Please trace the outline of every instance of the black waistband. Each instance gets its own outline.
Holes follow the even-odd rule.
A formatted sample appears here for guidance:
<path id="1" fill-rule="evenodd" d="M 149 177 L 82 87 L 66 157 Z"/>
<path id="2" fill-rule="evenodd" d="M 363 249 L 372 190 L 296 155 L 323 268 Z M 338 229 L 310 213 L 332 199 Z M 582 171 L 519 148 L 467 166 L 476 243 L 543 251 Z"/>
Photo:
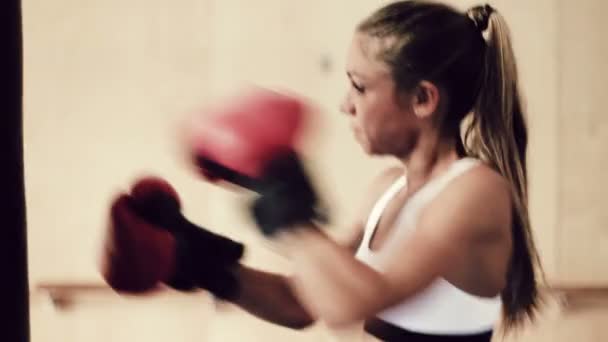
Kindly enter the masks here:
<path id="1" fill-rule="evenodd" d="M 431 335 L 413 332 L 404 329 L 377 318 L 365 321 L 364 328 L 366 332 L 379 339 L 386 342 L 398 342 L 402 341 L 411 342 L 490 342 L 492 337 L 492 331 L 471 335 Z"/>

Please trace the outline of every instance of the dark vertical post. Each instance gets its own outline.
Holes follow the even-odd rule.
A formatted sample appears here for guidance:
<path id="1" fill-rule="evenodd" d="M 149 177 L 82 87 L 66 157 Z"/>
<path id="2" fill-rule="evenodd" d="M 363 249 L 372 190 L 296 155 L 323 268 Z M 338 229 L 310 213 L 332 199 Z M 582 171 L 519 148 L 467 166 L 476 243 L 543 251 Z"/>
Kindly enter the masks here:
<path id="1" fill-rule="evenodd" d="M 3 85 L 0 89 L 0 268 L 2 285 L 0 289 L 0 309 L 2 318 L 0 322 L 0 341 L 28 342 L 30 338 L 29 311 L 29 290 L 25 199 L 23 141 L 23 83 L 21 2 L 17 0 L 2 0 L 0 11 L 0 43 L 2 47 L 0 51 L 0 81 Z"/>

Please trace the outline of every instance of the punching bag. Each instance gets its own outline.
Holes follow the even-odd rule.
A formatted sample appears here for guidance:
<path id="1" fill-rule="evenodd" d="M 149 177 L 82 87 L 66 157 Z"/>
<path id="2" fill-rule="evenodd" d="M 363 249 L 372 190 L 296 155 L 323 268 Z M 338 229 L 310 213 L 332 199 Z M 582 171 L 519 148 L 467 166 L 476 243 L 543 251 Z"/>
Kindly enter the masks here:
<path id="1" fill-rule="evenodd" d="M 0 93 L 0 230 L 0 269 L 2 273 L 1 281 L 3 285 L 0 291 L 0 308 L 3 318 L 0 322 L 0 341 L 25 342 L 30 341 L 29 311 L 29 291 L 28 278 L 26 220 L 24 178 L 22 97 L 23 93 L 22 64 L 22 35 L 21 4 L 19 0 L 1 0 L 0 16 L 1 57 L 0 80 L 3 84 Z"/>

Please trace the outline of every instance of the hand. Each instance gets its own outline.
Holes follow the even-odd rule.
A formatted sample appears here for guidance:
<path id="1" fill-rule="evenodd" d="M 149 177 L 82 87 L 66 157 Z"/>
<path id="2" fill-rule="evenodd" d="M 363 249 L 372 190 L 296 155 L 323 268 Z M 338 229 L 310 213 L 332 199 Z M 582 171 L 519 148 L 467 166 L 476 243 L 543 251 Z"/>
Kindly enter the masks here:
<path id="1" fill-rule="evenodd" d="M 293 225 L 311 221 L 326 221 L 327 215 L 321 212 L 318 197 L 297 151 L 296 142 L 308 113 L 307 104 L 301 99 L 266 90 L 259 89 L 245 96 L 234 98 L 206 113 L 198 113 L 196 123 L 191 125 L 188 148 L 192 153 L 198 169 L 208 179 L 237 185 L 260 194 L 251 205 L 252 215 L 265 235 L 271 236 L 281 229 L 286 229 Z"/>
<path id="2" fill-rule="evenodd" d="M 134 211 L 133 199 L 127 195 L 121 195 L 113 201 L 110 211 L 110 217 L 105 238 L 101 262 L 101 274 L 110 287 L 120 292 L 137 294 L 147 292 L 158 287 L 159 284 L 169 279 L 173 271 L 175 259 L 175 240 L 171 233 L 145 221 Z"/>
<path id="3" fill-rule="evenodd" d="M 180 212 L 180 202 L 174 189 L 162 179 L 149 177 L 136 182 L 130 194 L 122 194 L 113 206 L 115 214 L 111 215 L 111 223 L 106 245 L 115 247 L 106 249 L 102 272 L 109 285 L 118 291 L 143 292 L 162 282 L 177 290 L 186 291 L 205 289 L 222 298 L 229 298 L 236 294 L 238 287 L 236 279 L 231 273 L 231 268 L 237 265 L 244 252 L 243 245 L 199 227 L 187 220 Z M 166 263 L 171 267 L 163 267 Z"/>

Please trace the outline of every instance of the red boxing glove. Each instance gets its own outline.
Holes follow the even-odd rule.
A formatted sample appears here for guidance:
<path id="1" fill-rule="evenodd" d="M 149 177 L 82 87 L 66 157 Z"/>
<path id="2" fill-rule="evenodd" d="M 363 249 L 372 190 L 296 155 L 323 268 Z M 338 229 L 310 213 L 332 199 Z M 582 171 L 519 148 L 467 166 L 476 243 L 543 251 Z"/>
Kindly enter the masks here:
<path id="1" fill-rule="evenodd" d="M 248 187 L 247 184 L 240 184 L 242 180 L 235 179 L 235 176 L 256 179 L 262 177 L 266 166 L 277 156 L 293 150 L 301 134 L 305 121 L 305 117 L 309 112 L 308 107 L 302 99 L 263 89 L 256 89 L 242 96 L 229 99 L 222 105 L 216 106 L 207 111 L 196 113 L 187 127 L 186 137 L 188 148 L 203 176 L 211 180 L 220 179 Z"/>
<path id="2" fill-rule="evenodd" d="M 173 203 L 177 210 L 181 209 L 181 205 L 179 196 L 174 188 L 166 181 L 160 178 L 154 177 L 145 177 L 136 182 L 132 187 L 131 194 L 136 202 L 149 207 L 155 200 L 161 197 L 167 201 Z"/>
<path id="3" fill-rule="evenodd" d="M 328 215 L 321 208 L 316 192 L 303 162 L 296 147 L 298 139 L 302 136 L 307 117 L 311 112 L 310 107 L 301 99 L 267 90 L 258 89 L 244 96 L 230 99 L 223 105 L 203 113 L 198 113 L 189 125 L 188 146 L 201 173 L 208 179 L 225 181 L 257 192 L 261 196 L 249 207 L 263 234 L 272 235 L 282 228 L 299 225 L 314 220 L 327 222 Z"/>
<path id="4" fill-rule="evenodd" d="M 113 202 L 102 261 L 102 274 L 109 286 L 121 293 L 141 293 L 153 289 L 162 283 L 178 290 L 187 291 L 205 288 L 220 298 L 233 298 L 238 292 L 238 279 L 231 273 L 231 269 L 239 263 L 244 251 L 244 246 L 223 236 L 215 234 L 190 222 L 182 213 L 179 198 L 173 187 L 167 182 L 159 178 L 150 177 L 138 180 L 129 193 L 122 195 Z"/>
<path id="5" fill-rule="evenodd" d="M 101 270 L 102 276 L 109 286 L 117 291 L 127 293 L 143 293 L 151 290 L 171 277 L 174 259 L 175 240 L 169 232 L 159 228 L 142 219 L 135 209 L 133 198 L 127 195 L 122 195 L 112 202 L 101 262 Z"/>

